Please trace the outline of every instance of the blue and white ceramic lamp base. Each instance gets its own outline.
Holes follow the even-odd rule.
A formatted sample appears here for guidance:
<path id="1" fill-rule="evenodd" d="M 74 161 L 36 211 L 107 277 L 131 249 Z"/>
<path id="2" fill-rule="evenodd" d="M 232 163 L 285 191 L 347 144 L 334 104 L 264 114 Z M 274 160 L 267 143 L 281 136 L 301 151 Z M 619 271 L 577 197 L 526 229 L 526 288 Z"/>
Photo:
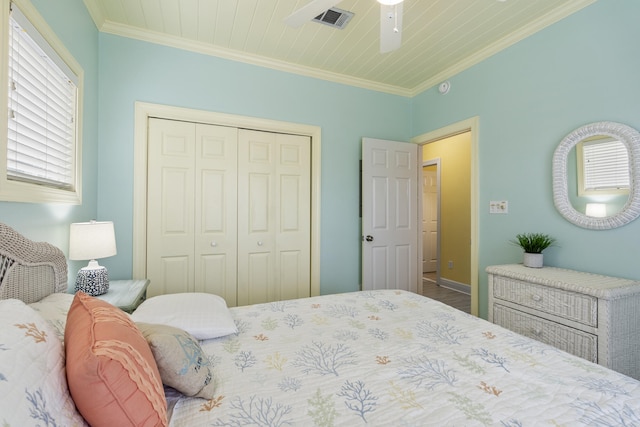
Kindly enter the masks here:
<path id="1" fill-rule="evenodd" d="M 109 287 L 108 273 L 105 267 L 101 266 L 97 268 L 83 268 L 79 270 L 76 280 L 76 284 L 75 288 L 76 292 L 81 291 L 89 295 L 94 296 L 102 295 L 108 291 Z"/>

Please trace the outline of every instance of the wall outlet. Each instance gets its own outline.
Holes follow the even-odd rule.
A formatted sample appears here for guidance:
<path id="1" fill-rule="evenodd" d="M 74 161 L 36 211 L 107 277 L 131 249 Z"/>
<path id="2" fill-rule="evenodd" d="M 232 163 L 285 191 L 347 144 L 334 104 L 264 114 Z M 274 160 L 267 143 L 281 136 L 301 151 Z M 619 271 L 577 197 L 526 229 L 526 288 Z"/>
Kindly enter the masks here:
<path id="1" fill-rule="evenodd" d="M 508 212 L 508 201 L 490 201 L 490 214 L 507 214 Z"/>
<path id="2" fill-rule="evenodd" d="M 453 261 L 451 260 L 449 261 L 448 262 L 448 269 L 453 269 Z"/>

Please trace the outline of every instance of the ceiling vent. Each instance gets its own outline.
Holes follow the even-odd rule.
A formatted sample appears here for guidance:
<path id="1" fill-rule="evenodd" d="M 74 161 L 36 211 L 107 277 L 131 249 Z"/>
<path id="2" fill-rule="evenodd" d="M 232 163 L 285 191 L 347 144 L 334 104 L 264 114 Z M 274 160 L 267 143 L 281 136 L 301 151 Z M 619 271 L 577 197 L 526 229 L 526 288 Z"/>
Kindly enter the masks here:
<path id="1" fill-rule="evenodd" d="M 345 28 L 347 24 L 351 19 L 355 13 L 335 8 L 332 8 L 315 17 L 313 21 L 327 25 L 336 28 L 341 29 Z"/>

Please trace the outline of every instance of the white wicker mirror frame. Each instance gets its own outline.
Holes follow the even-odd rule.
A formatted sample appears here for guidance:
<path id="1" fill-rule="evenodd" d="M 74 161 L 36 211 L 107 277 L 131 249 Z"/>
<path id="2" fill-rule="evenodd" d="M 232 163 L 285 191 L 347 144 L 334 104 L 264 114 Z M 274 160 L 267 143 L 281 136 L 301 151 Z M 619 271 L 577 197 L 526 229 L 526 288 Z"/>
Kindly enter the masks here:
<path id="1" fill-rule="evenodd" d="M 554 204 L 562 216 L 570 222 L 580 227 L 596 230 L 605 230 L 624 226 L 640 216 L 640 132 L 629 126 L 614 122 L 604 122 L 596 122 L 585 125 L 568 134 L 560 143 L 553 156 L 553 192 Z M 616 214 L 602 218 L 590 217 L 576 210 L 570 202 L 568 195 L 568 183 L 567 162 L 570 151 L 576 144 L 585 139 L 597 135 L 605 135 L 619 140 L 626 146 L 629 154 L 630 186 L 628 199 L 622 210 Z"/>

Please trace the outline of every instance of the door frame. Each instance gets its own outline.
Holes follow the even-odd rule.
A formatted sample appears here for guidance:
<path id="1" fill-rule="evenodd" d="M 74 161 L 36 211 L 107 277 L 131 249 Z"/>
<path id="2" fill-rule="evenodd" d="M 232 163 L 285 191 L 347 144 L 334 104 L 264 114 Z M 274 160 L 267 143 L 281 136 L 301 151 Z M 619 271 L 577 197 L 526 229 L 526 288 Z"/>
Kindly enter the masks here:
<path id="1" fill-rule="evenodd" d="M 317 126 L 251 117 L 142 102 L 136 102 L 134 120 L 134 186 L 132 243 L 133 251 L 132 269 L 133 277 L 139 279 L 146 277 L 146 263 L 147 169 L 148 121 L 151 117 L 251 129 L 269 132 L 309 136 L 311 140 L 311 249 L 310 296 L 320 295 L 320 283 L 321 187 L 321 128 Z"/>
<path id="2" fill-rule="evenodd" d="M 479 189 L 478 184 L 479 180 L 478 165 L 479 117 L 475 116 L 468 119 L 457 122 L 436 130 L 412 137 L 410 141 L 419 145 L 419 150 L 418 158 L 420 171 L 423 160 L 422 148 L 426 144 L 452 136 L 466 132 L 470 132 L 471 142 L 471 166 L 470 201 L 471 207 L 470 232 L 471 236 L 470 249 L 471 255 L 470 266 L 471 276 L 470 280 L 471 296 L 471 314 L 477 316 L 479 312 L 479 291 L 478 287 L 479 277 L 479 273 L 478 269 L 479 263 L 478 256 L 479 240 L 478 217 L 479 213 L 478 206 L 478 193 Z M 420 207 L 422 204 L 422 192 L 419 193 L 420 201 Z M 420 246 L 420 256 L 419 260 L 423 259 Z M 422 218 L 420 218 L 419 225 L 421 227 Z"/>

